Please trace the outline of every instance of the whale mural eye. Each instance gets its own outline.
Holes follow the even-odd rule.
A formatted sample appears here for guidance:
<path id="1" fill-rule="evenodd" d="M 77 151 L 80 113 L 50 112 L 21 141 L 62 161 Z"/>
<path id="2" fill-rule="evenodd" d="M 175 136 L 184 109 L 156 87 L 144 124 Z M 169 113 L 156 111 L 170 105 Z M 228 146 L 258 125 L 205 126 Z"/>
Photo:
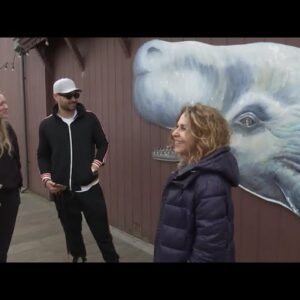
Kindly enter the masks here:
<path id="1" fill-rule="evenodd" d="M 259 123 L 260 121 L 254 113 L 250 112 L 246 112 L 236 118 L 235 123 L 247 128 L 252 128 L 256 127 Z"/>

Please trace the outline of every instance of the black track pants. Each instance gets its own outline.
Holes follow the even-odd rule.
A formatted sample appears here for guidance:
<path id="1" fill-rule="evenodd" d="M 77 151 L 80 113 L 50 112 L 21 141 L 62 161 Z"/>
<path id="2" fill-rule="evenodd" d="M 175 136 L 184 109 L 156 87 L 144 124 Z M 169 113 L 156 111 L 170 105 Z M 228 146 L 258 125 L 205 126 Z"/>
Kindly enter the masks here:
<path id="1" fill-rule="evenodd" d="M 82 232 L 82 217 L 81 213 L 82 211 L 89 227 L 106 262 L 118 262 L 119 257 L 115 250 L 110 232 L 104 196 L 101 188 L 99 184 L 97 184 L 86 192 L 80 193 L 66 191 L 54 196 L 54 199 L 60 220 L 65 233 L 68 252 L 74 257 L 86 257 L 86 250 L 83 239 Z"/>

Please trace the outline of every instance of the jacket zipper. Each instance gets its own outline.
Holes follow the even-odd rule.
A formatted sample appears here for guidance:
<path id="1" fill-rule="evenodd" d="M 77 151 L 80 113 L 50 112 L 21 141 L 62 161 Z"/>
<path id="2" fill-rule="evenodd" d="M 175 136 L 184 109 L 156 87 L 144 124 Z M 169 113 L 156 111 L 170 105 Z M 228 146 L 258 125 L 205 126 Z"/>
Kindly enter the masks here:
<path id="1" fill-rule="evenodd" d="M 72 191 L 72 169 L 73 157 L 72 140 L 71 128 L 71 124 L 68 124 L 69 135 L 70 145 L 70 167 L 69 184 L 69 190 Z"/>

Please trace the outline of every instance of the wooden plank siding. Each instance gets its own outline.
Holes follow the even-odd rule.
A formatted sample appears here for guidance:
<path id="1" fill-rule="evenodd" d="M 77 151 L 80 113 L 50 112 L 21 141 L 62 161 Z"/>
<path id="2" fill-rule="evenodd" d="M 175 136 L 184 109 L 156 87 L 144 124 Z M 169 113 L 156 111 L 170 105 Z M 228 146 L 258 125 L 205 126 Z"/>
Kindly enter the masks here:
<path id="1" fill-rule="evenodd" d="M 118 38 L 72 38 L 84 59 L 85 71 L 83 72 L 63 39 L 57 39 L 54 47 L 49 46 L 48 53 L 53 69 L 53 80 L 63 77 L 73 78 L 77 85 L 83 89 L 80 101 L 99 117 L 109 142 L 109 153 L 106 165 L 101 169 L 100 179 L 106 199 L 111 224 L 116 227 L 149 242 L 153 242 L 159 215 L 161 195 L 167 176 L 175 169 L 175 164 L 153 160 L 151 156 L 152 150 L 168 145 L 169 131 L 147 122 L 138 115 L 133 103 L 133 60 L 137 50 L 144 42 L 153 38 L 131 38 L 131 56 L 127 57 Z M 233 192 L 233 199 L 235 211 L 235 237 L 237 261 L 244 262 L 300 261 L 300 218 L 282 206 L 261 199 L 237 187 Z M 52 89 L 52 84 L 45 74 L 45 66 L 35 50 L 30 50 L 30 56 L 26 58 L 26 95 L 28 127 L 29 161 L 30 177 L 29 184 L 32 191 L 45 196 L 47 194 L 39 179 L 36 160 L 36 151 L 38 139 L 37 131 L 39 122 L 46 116 L 46 87 Z M 20 92 L 17 87 L 20 85 L 19 66 L 16 66 L 15 74 L 0 72 L 0 78 L 2 83 L 0 87 L 11 101 L 10 106 L 11 118 L 19 135 L 22 136 L 21 113 L 18 100 Z M 213 38 L 162 38 L 168 41 L 196 40 L 214 45 L 228 45 L 258 42 L 276 42 L 300 47 L 300 38 L 250 38 L 246 37 L 234 38 L 225 37 Z M 10 38 L 0 39 L 0 55 L 12 54 Z M 21 136 L 21 147 L 25 143 Z"/>
<path id="2" fill-rule="evenodd" d="M 36 51 L 30 51 L 30 55 L 25 57 L 25 96 L 26 100 L 27 132 L 28 145 L 29 145 L 28 157 L 29 179 L 29 188 L 41 195 L 48 196 L 48 192 L 41 183 L 39 171 L 36 157 L 37 153 L 36 153 L 38 145 L 38 130 L 40 122 L 47 116 L 46 89 L 46 78 L 45 67 L 41 59 Z"/>
<path id="3" fill-rule="evenodd" d="M 2 66 L 6 63 L 8 63 L 8 68 L 6 71 L 3 67 L 0 71 L 0 90 L 5 96 L 7 100 L 9 117 L 8 118 L 17 134 L 20 149 L 21 163 L 24 167 L 26 165 L 25 148 L 25 137 L 24 122 L 23 103 L 21 84 L 21 59 L 16 55 L 14 65 L 15 70 L 11 72 L 11 64 L 13 60 L 15 54 L 13 50 L 13 43 L 12 39 L 4 38 L 0 38 L 0 66 Z M 23 168 L 22 173 L 24 181 L 24 185 L 27 186 L 27 180 L 25 172 L 25 168 Z"/>

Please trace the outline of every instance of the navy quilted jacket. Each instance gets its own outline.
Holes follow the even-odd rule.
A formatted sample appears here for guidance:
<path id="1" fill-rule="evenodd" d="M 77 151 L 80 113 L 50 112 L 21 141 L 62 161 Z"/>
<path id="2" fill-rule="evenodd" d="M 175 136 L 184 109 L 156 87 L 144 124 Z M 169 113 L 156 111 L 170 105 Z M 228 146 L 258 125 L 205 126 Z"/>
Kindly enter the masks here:
<path id="1" fill-rule="evenodd" d="M 154 262 L 234 262 L 234 257 L 233 224 L 233 206 L 231 198 L 231 186 L 237 186 L 239 174 L 238 168 L 236 160 L 230 151 L 230 147 L 222 147 L 195 164 L 187 166 L 171 174 L 164 189 L 161 207 L 160 219 L 155 240 L 154 257 Z"/>

